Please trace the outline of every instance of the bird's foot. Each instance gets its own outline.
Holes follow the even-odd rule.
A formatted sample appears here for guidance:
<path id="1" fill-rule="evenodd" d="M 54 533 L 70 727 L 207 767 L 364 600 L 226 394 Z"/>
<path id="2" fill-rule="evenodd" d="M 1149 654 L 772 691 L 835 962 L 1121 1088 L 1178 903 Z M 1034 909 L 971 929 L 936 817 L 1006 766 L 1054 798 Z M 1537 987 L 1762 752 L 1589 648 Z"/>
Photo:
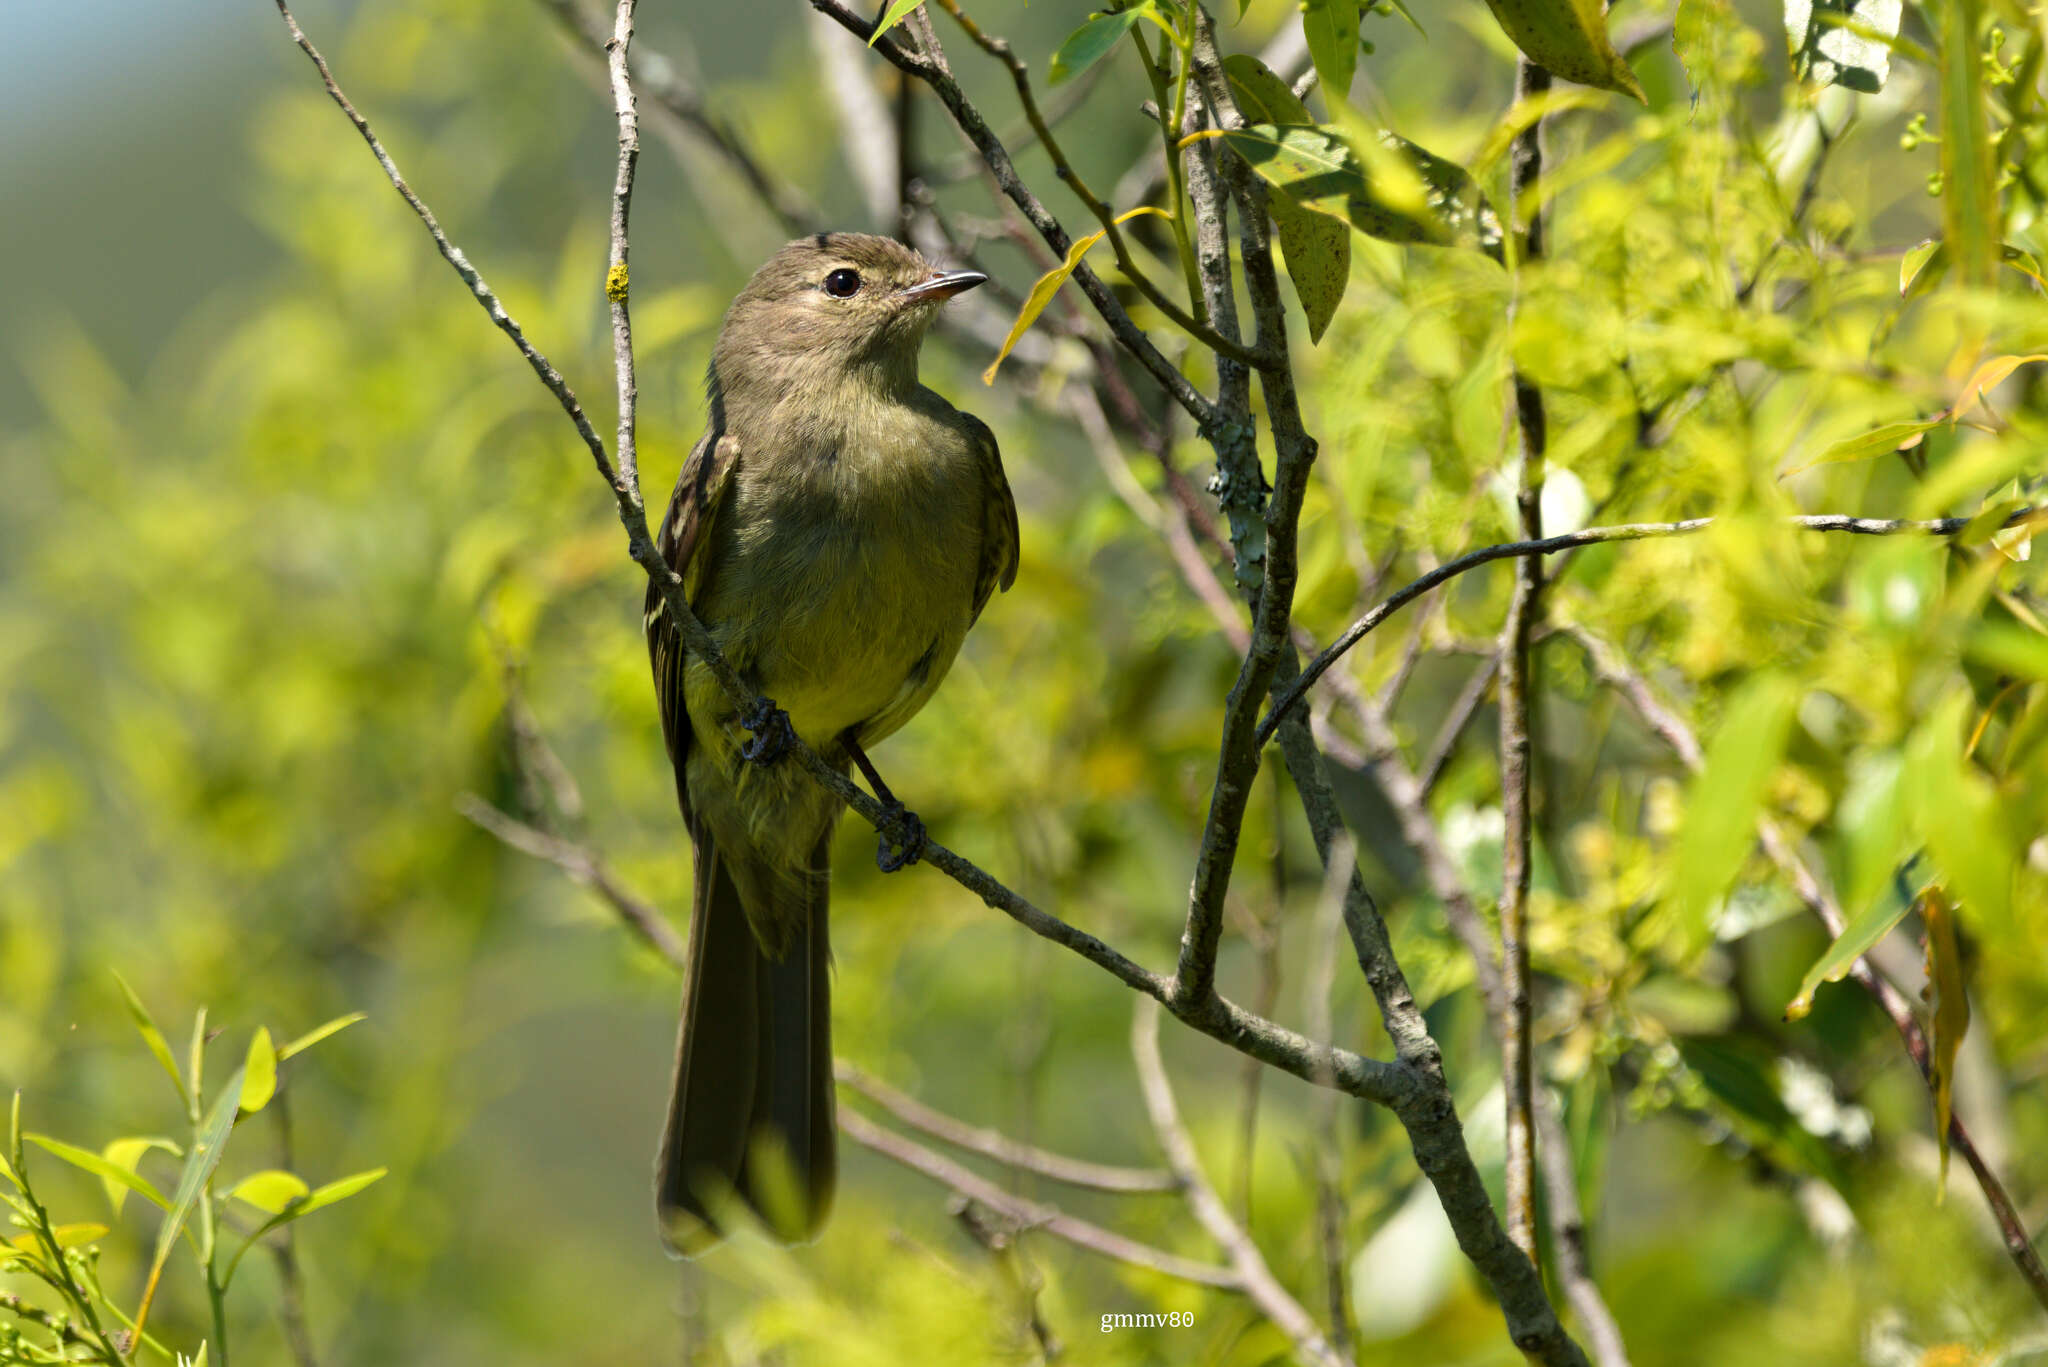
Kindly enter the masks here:
<path id="1" fill-rule="evenodd" d="M 740 755 L 745 761 L 763 765 L 771 765 L 787 751 L 794 735 L 788 713 L 774 704 L 773 700 L 763 696 L 752 713 L 741 719 L 742 726 L 754 734 L 740 746 Z"/>
<path id="2" fill-rule="evenodd" d="M 880 833 L 876 859 L 878 867 L 883 873 L 892 873 L 920 860 L 928 844 L 926 828 L 920 818 L 898 801 L 892 799 L 884 806 L 884 820 L 878 828 Z"/>

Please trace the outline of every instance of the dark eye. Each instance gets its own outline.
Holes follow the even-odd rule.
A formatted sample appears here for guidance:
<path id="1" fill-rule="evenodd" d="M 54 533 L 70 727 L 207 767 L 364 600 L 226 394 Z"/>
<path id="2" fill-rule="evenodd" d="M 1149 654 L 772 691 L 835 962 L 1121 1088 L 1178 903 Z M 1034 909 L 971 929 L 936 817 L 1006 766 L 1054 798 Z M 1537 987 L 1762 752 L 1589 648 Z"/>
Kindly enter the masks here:
<path id="1" fill-rule="evenodd" d="M 861 286 L 861 278 L 858 272 L 850 268 L 840 268 L 834 270 L 825 277 L 824 289 L 830 295 L 836 298 L 848 298 L 857 293 Z"/>

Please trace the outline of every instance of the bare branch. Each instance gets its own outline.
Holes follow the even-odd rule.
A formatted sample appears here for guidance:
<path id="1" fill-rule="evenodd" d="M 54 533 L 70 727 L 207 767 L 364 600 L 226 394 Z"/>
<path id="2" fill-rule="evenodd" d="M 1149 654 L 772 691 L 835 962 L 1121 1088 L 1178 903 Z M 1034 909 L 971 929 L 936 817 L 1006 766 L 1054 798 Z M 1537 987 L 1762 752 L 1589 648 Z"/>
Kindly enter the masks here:
<path id="1" fill-rule="evenodd" d="M 1538 1260 L 1533 1093 L 1532 997 L 1527 915 L 1531 878 L 1531 634 L 1543 581 L 1542 558 L 1528 555 L 1516 561 L 1514 588 L 1500 637 L 1499 739 L 1504 837 L 1500 930 L 1504 1014 L 1500 1022 L 1505 1123 L 1504 1193 L 1509 1235 L 1532 1261 Z M 1521 263 L 1543 256 L 1545 227 L 1540 195 L 1543 121 L 1538 117 L 1516 136 L 1511 147 L 1508 204 L 1511 221 L 1527 220 L 1504 323 L 1511 329 L 1521 304 Z M 1548 422 L 1541 390 L 1517 369 L 1511 378 L 1520 437 L 1516 500 L 1520 529 L 1527 540 L 1542 539 L 1541 504 Z M 1551 87 L 1550 73 L 1524 55 L 1517 58 L 1516 103 L 1539 100 Z"/>
<path id="2" fill-rule="evenodd" d="M 1020 1142 L 992 1129 L 973 1126 L 929 1107 L 842 1059 L 835 1063 L 837 1080 L 886 1110 L 899 1121 L 951 1145 L 981 1154 L 1000 1163 L 1071 1185 L 1120 1194 L 1171 1192 L 1181 1185 L 1172 1173 L 1157 1169 L 1124 1167 L 1075 1159 Z"/>
<path id="3" fill-rule="evenodd" d="M 1191 1282 L 1232 1291 L 1245 1290 L 1237 1271 L 1186 1259 L 1097 1226 L 1050 1205 L 1014 1196 L 959 1164 L 875 1124 L 842 1105 L 838 1117 L 840 1131 L 855 1142 L 931 1178 L 998 1213 L 1022 1228 L 1040 1229 L 1098 1254 Z"/>
<path id="4" fill-rule="evenodd" d="M 1266 1317 L 1292 1341 L 1303 1358 L 1326 1367 L 1344 1367 L 1349 1361 L 1334 1349 L 1302 1305 L 1278 1282 L 1247 1232 L 1235 1222 L 1203 1172 L 1192 1139 L 1181 1121 L 1158 1048 L 1159 1009 L 1156 1003 L 1140 999 L 1135 1008 L 1131 1045 L 1150 1120 L 1171 1169 L 1182 1183 L 1190 1209 L 1204 1229 L 1223 1247 L 1243 1290 Z"/>

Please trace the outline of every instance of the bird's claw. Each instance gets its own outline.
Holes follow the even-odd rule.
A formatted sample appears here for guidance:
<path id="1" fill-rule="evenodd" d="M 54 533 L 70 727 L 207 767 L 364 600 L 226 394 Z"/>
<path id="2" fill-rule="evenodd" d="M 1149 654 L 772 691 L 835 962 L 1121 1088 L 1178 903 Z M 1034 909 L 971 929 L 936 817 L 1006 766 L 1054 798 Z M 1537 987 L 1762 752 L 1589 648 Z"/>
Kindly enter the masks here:
<path id="1" fill-rule="evenodd" d="M 928 843 L 926 828 L 920 818 L 897 801 L 891 801 L 884 807 L 884 821 L 878 828 L 880 832 L 876 861 L 882 873 L 892 873 L 919 861 Z"/>
<path id="2" fill-rule="evenodd" d="M 793 730 L 787 712 L 775 705 L 772 699 L 762 697 L 752 713 L 741 719 L 742 726 L 754 734 L 740 745 L 740 756 L 747 762 L 765 765 L 772 764 L 786 752 L 793 738 Z"/>

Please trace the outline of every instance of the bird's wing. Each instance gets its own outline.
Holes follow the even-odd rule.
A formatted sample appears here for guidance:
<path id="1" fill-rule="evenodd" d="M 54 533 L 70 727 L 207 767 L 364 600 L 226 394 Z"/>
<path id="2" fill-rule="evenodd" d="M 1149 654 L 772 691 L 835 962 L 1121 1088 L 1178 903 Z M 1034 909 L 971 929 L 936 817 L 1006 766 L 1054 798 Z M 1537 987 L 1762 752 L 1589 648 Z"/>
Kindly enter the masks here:
<path id="1" fill-rule="evenodd" d="M 982 551 L 974 588 L 973 612 L 976 619 L 997 587 L 1007 591 L 1014 582 L 1018 568 L 1020 549 L 1018 520 L 1014 500 L 1002 467 L 998 445 L 991 429 L 971 414 L 963 414 L 970 442 L 984 478 Z"/>
<path id="2" fill-rule="evenodd" d="M 739 448 L 736 439 L 713 430 L 703 437 L 684 464 L 657 537 L 657 546 L 669 566 L 684 580 L 685 592 L 693 595 L 702 576 L 701 554 L 710 541 L 708 530 L 738 462 Z M 646 598 L 644 622 L 665 742 L 676 773 L 678 794 L 687 816 L 687 797 L 683 792 L 683 770 L 691 733 L 684 702 L 683 665 L 685 650 L 678 628 L 670 619 L 659 586 L 650 581 Z"/>

